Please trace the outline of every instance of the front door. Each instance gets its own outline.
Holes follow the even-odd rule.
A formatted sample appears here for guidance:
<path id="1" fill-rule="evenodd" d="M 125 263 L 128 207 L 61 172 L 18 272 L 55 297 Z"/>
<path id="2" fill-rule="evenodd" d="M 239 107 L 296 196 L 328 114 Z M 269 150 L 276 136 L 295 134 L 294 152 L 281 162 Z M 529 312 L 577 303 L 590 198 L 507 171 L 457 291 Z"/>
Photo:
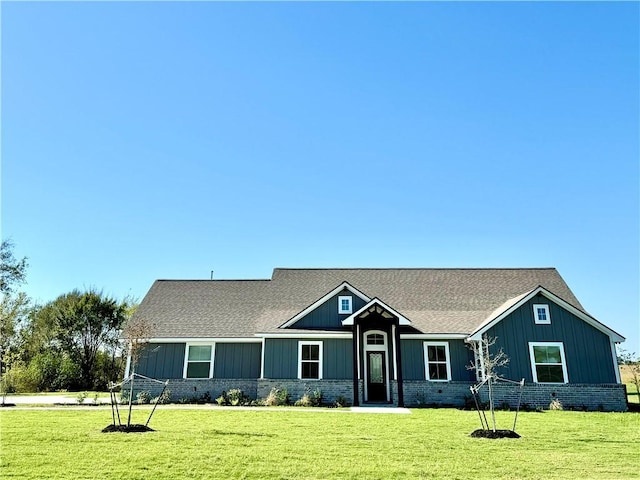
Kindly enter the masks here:
<path id="1" fill-rule="evenodd" d="M 387 402 L 387 381 L 385 373 L 385 353 L 381 351 L 369 351 L 367 354 L 367 384 L 368 402 Z"/>

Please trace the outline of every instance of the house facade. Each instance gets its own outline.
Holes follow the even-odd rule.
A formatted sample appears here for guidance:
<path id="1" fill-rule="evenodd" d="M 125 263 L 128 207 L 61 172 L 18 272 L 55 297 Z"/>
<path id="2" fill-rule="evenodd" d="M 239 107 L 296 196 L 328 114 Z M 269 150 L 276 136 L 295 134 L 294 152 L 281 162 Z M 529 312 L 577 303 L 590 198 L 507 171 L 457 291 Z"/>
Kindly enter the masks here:
<path id="1" fill-rule="evenodd" d="M 152 326 L 149 342 L 135 367 L 136 373 L 168 381 L 173 399 L 200 397 L 207 392 L 212 398 L 237 387 L 253 398 L 265 398 L 273 388 L 285 388 L 294 400 L 311 391 L 320 390 L 325 401 L 345 400 L 352 405 L 463 405 L 470 400 L 469 387 L 486 376 L 481 354 L 488 339 L 494 341 L 490 348 L 491 355 L 502 349 L 510 361 L 499 373 L 508 380 L 525 380 L 522 402 L 531 407 L 547 407 L 554 397 L 570 408 L 610 410 L 626 410 L 626 392 L 617 367 L 615 344 L 624 341 L 623 337 L 588 314 L 554 268 L 535 269 L 275 269 L 270 280 L 156 280 L 135 314 Z M 520 389 L 504 382 L 497 387 L 498 403 L 516 404 Z M 136 380 L 136 389 L 155 391 L 154 384 Z"/>

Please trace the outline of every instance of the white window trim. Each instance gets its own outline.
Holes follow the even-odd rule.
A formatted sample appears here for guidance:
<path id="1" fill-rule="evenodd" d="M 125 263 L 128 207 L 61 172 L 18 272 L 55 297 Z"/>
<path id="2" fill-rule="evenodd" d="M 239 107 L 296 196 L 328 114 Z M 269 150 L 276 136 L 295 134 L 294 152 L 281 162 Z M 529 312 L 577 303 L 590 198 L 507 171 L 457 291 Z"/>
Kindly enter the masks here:
<path id="1" fill-rule="evenodd" d="M 298 373 L 297 378 L 299 379 L 312 381 L 315 380 L 322 380 L 323 376 L 323 341 L 298 341 Z M 303 364 L 302 356 L 302 352 L 303 346 L 308 345 L 319 345 L 319 373 L 317 379 L 307 378 L 302 379 L 302 362 Z"/>
<path id="2" fill-rule="evenodd" d="M 352 314 L 353 312 L 353 297 L 344 295 L 345 296 L 338 296 L 338 314 Z M 343 309 L 342 306 L 342 301 L 344 300 L 348 300 L 349 305 L 347 309 Z"/>
<path id="3" fill-rule="evenodd" d="M 532 373 L 533 383 L 542 383 L 547 385 L 560 384 L 564 384 L 569 383 L 566 361 L 564 350 L 563 342 L 529 342 L 529 346 L 530 360 Z M 535 360 L 534 349 L 537 346 L 552 346 L 559 347 L 560 354 L 563 374 L 565 382 L 539 382 L 537 377 L 537 373 Z"/>
<path id="4" fill-rule="evenodd" d="M 424 360 L 425 376 L 426 380 L 434 382 L 446 382 L 451 381 L 451 367 L 450 363 L 449 342 L 442 342 L 424 341 L 423 344 L 423 352 Z M 431 379 L 429 373 L 429 372 L 428 346 L 445 346 L 446 363 L 447 379 Z M 436 363 L 442 363 L 440 362 L 433 362 Z"/>
<path id="5" fill-rule="evenodd" d="M 187 343 L 185 346 L 185 351 L 183 369 L 183 378 L 191 380 L 207 380 L 204 378 L 187 378 L 188 360 L 189 348 L 192 346 L 211 346 L 211 353 L 209 374 L 208 379 L 213 378 L 214 367 L 215 351 L 215 343 L 209 342 L 195 342 L 191 343 Z"/>
<path id="6" fill-rule="evenodd" d="M 533 308 L 534 320 L 535 324 L 551 324 L 551 322 L 550 309 L 548 304 L 533 304 Z M 546 320 L 539 320 L 538 315 L 538 309 L 544 309 L 546 316 Z"/>
<path id="7" fill-rule="evenodd" d="M 385 364 L 384 366 L 386 379 L 386 400 L 389 401 L 390 397 L 390 388 L 391 380 L 389 374 L 389 362 L 388 339 L 387 333 L 381 330 L 372 330 L 364 332 L 363 338 L 363 347 L 364 359 L 363 363 L 364 369 L 364 377 L 363 375 L 364 382 L 365 398 L 368 402 L 368 386 L 366 380 L 368 376 L 367 353 L 373 351 L 384 352 Z M 367 342 L 367 337 L 373 334 L 378 334 L 383 336 L 384 342 L 383 344 L 369 345 Z M 358 367 L 360 367 L 360 362 L 358 362 Z"/>

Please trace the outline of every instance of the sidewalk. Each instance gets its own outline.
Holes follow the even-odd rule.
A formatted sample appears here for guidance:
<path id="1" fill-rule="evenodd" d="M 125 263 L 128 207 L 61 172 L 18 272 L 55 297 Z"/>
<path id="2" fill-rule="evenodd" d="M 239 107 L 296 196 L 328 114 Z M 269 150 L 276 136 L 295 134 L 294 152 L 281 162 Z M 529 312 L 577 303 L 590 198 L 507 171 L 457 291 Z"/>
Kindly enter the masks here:
<path id="1" fill-rule="evenodd" d="M 33 405 L 52 405 L 56 404 L 77 405 L 76 394 L 72 393 L 71 394 L 49 395 L 7 395 L 5 399 L 5 404 L 15 404 L 16 406 L 28 404 Z M 110 404 L 110 400 L 109 397 L 97 398 L 97 404 Z M 94 404 L 94 401 L 92 397 L 87 397 L 82 404 Z"/>

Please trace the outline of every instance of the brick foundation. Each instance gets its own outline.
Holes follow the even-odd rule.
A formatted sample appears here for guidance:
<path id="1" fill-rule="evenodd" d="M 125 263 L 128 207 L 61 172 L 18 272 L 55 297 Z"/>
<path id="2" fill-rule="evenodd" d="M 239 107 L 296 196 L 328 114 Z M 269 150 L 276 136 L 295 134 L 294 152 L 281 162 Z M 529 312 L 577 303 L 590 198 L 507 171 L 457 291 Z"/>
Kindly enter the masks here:
<path id="1" fill-rule="evenodd" d="M 346 399 L 349 404 L 353 404 L 353 382 L 349 380 L 311 380 L 307 381 L 292 379 L 170 379 L 167 388 L 171 392 L 170 401 L 200 399 L 207 391 L 212 401 L 223 393 L 221 392 L 239 388 L 249 397 L 253 399 L 267 397 L 272 388 L 286 388 L 293 403 L 307 393 L 321 389 L 324 403 L 331 404 L 339 397 Z M 564 409 L 584 410 L 627 411 L 627 400 L 625 384 L 569 384 L 557 385 L 525 384 L 521 402 L 521 409 L 548 408 L 552 400 L 557 399 L 562 403 Z M 404 404 L 408 407 L 423 406 L 452 406 L 456 407 L 471 406 L 473 402 L 470 390 L 471 382 L 447 382 L 403 381 Z M 506 404 L 513 408 L 517 405 L 520 392 L 519 385 L 500 383 L 495 386 L 494 402 L 499 409 Z M 163 388 L 162 384 L 143 379 L 136 379 L 134 385 L 134 399 L 139 391 L 148 391 L 152 397 L 158 396 Z M 392 404 L 398 406 L 398 386 L 396 381 L 392 380 L 390 385 Z M 360 405 L 364 404 L 364 383 L 361 379 L 358 383 Z M 482 402 L 488 402 L 488 392 L 485 386 L 480 393 Z"/>
<path id="2" fill-rule="evenodd" d="M 626 411 L 627 407 L 625 386 L 621 384 L 567 384 L 557 385 L 525 384 L 522 395 L 521 408 L 537 408 L 548 409 L 552 400 L 557 399 L 562 403 L 564 409 L 585 410 L 620 411 Z M 460 407 L 473 402 L 469 387 L 473 384 L 469 382 L 448 382 L 404 381 L 403 386 L 405 406 L 434 405 L 453 406 Z M 516 407 L 520 393 L 519 385 L 500 383 L 493 387 L 495 404 L 499 407 L 507 404 L 512 408 Z M 480 397 L 483 402 L 488 402 L 488 390 L 485 386 L 481 391 Z"/>

